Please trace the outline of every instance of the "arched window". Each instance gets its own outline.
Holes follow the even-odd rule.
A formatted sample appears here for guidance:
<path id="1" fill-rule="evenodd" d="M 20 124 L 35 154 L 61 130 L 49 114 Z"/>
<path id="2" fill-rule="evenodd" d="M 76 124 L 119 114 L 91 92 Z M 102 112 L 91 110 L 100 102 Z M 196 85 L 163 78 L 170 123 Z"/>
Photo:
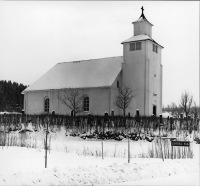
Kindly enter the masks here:
<path id="1" fill-rule="evenodd" d="M 84 99 L 83 108 L 84 111 L 89 111 L 89 97 L 85 97 Z"/>
<path id="2" fill-rule="evenodd" d="M 49 111 L 49 98 L 45 98 L 44 105 L 44 111 L 48 113 Z"/>

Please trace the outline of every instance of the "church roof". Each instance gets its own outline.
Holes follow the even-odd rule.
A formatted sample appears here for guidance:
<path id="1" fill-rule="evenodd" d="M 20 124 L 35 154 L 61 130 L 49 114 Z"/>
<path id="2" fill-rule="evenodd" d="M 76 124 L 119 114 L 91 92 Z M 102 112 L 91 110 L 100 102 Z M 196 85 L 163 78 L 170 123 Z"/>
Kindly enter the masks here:
<path id="1" fill-rule="evenodd" d="M 143 34 L 139 35 L 133 36 L 132 37 L 122 42 L 121 44 L 130 42 L 139 41 L 149 40 L 163 48 L 164 48 L 164 47 L 157 43 L 157 42 L 147 35 Z"/>
<path id="2" fill-rule="evenodd" d="M 110 87 L 113 83 L 117 76 L 121 71 L 122 67 L 123 57 L 122 56 L 118 57 L 113 57 L 97 59 L 86 60 L 80 61 L 59 63 L 54 66 L 35 82 L 23 91 L 23 93 L 29 91 L 46 90 L 50 90 L 70 88 L 81 88 L 104 87 Z"/>

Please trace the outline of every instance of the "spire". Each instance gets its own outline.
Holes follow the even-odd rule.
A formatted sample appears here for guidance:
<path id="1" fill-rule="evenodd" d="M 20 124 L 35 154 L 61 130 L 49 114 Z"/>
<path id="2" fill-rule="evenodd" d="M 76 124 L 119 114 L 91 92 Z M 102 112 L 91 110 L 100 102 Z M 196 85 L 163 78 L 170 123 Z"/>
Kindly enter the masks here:
<path id="1" fill-rule="evenodd" d="M 143 6 L 141 7 L 142 13 L 140 17 L 140 18 L 143 17 L 141 18 L 146 19 L 143 13 L 144 9 Z"/>
<path id="2" fill-rule="evenodd" d="M 134 21 L 136 22 L 145 21 L 146 21 L 152 25 L 153 26 L 146 18 L 144 14 L 144 10 L 143 6 L 141 7 L 142 13 L 138 20 Z M 133 23 L 134 23 L 134 22 L 133 22 Z"/>

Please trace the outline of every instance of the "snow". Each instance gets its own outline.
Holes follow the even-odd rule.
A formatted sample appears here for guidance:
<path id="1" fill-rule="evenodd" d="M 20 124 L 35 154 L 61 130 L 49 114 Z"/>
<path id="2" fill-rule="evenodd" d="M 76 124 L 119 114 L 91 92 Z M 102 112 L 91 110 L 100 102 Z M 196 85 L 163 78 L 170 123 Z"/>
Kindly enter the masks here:
<path id="1" fill-rule="evenodd" d="M 0 112 L 0 115 L 5 114 L 22 114 L 19 112 L 11 112 L 3 111 L 5 112 Z"/>
<path id="2" fill-rule="evenodd" d="M 163 112 L 162 115 L 163 119 L 164 118 L 170 117 L 168 118 L 173 117 L 170 113 L 166 112 Z"/>
<path id="3" fill-rule="evenodd" d="M 182 174 L 178 175 L 174 175 L 166 177 L 163 178 L 163 177 L 151 179 L 147 179 L 136 181 L 127 182 L 123 183 L 124 186 L 127 185 L 131 185 L 150 186 L 150 185 L 157 186 L 163 185 L 174 186 L 174 185 L 179 186 L 188 186 L 190 185 L 195 186 L 199 186 L 200 181 L 199 180 L 199 172 L 195 172 L 195 173 Z M 119 184 L 115 184 L 118 185 L 122 185 L 121 183 Z"/>
<path id="4" fill-rule="evenodd" d="M 119 141 L 103 141 L 104 155 L 103 160 L 101 155 L 102 141 L 83 140 L 77 137 L 66 137 L 63 129 L 61 132 L 51 133 L 48 138 L 48 143 L 50 140 L 50 150 L 47 155 L 47 168 L 45 168 L 45 152 L 43 148 L 44 138 L 43 132 L 29 133 L 37 139 L 37 148 L 18 147 L 6 146 L 0 147 L 0 185 L 100 185 L 104 184 L 119 185 L 186 185 L 199 185 L 198 172 L 199 174 L 199 145 L 192 141 L 192 145 L 194 152 L 194 159 L 166 159 L 164 160 L 156 158 L 137 158 L 141 153 L 145 153 L 151 143 L 144 141 L 130 141 L 131 157 L 130 163 L 128 163 L 127 152 L 128 145 L 127 140 Z"/>

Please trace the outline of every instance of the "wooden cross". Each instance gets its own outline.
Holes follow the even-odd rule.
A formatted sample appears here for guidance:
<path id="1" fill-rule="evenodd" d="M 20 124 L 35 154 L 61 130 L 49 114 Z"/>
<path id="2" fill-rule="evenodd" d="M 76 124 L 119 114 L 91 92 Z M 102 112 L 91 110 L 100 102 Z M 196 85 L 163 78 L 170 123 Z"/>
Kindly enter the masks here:
<path id="1" fill-rule="evenodd" d="M 141 9 L 142 9 L 142 15 L 143 13 L 143 9 L 144 11 L 143 5 Z"/>

